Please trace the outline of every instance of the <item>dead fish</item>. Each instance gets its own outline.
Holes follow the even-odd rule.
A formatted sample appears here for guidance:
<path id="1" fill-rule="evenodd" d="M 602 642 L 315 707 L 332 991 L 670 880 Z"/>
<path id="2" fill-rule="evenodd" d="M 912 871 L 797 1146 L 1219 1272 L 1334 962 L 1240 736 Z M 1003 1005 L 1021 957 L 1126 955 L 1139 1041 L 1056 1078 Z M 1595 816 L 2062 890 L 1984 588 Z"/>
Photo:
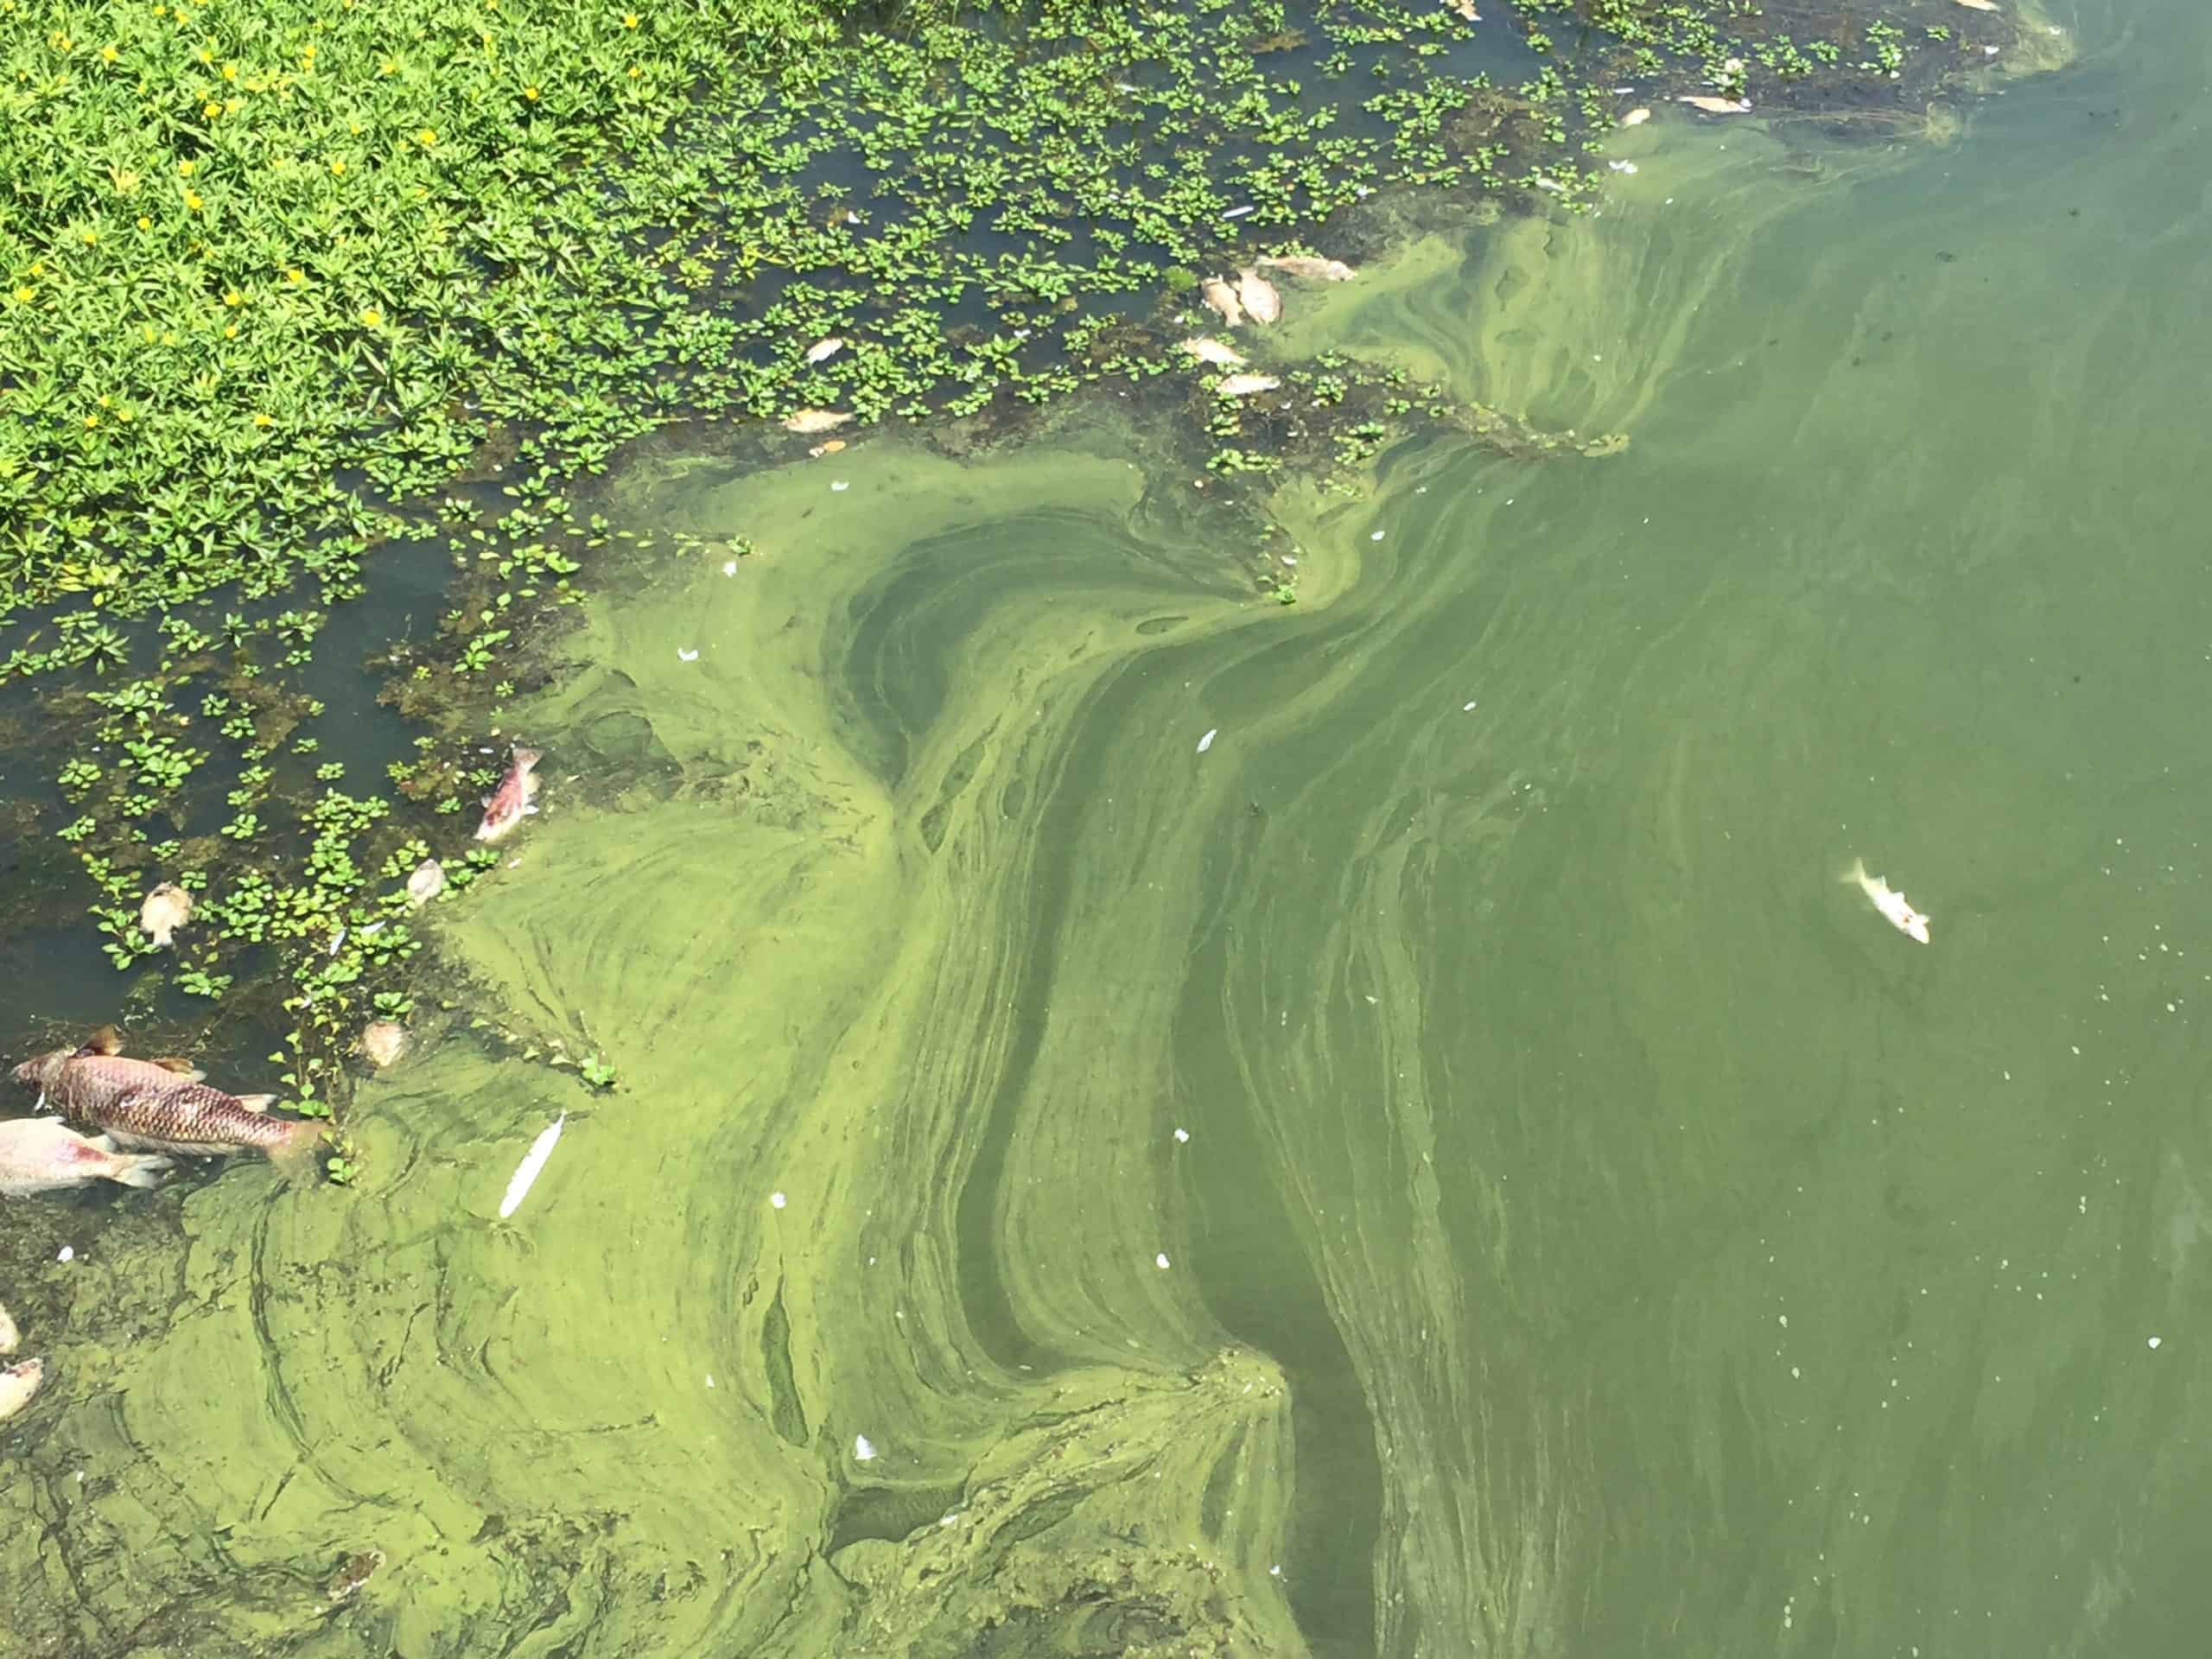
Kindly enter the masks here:
<path id="1" fill-rule="evenodd" d="M 1236 291 L 1219 278 L 1208 278 L 1201 285 L 1200 292 L 1204 302 L 1223 318 L 1225 326 L 1232 327 L 1241 325 L 1244 319 L 1244 314 Z"/>
<path id="2" fill-rule="evenodd" d="M 1346 282 L 1353 279 L 1357 273 L 1341 260 L 1306 256 L 1265 257 L 1258 261 L 1259 265 L 1282 270 L 1297 280 L 1321 282 Z"/>
<path id="3" fill-rule="evenodd" d="M 1891 888 L 1885 879 L 1869 874 L 1862 860 L 1856 860 L 1841 879 L 1858 885 L 1878 910 L 1895 927 L 1919 943 L 1930 943 L 1929 916 L 1915 909 L 1902 893 Z"/>
<path id="4" fill-rule="evenodd" d="M 265 1094 L 235 1096 L 203 1083 L 196 1071 L 180 1076 L 173 1068 L 185 1063 L 139 1061 L 120 1056 L 112 1027 L 104 1027 L 82 1049 L 58 1051 L 22 1063 L 12 1073 L 18 1084 L 35 1090 L 73 1126 L 104 1133 L 120 1147 L 197 1156 L 218 1156 L 248 1148 L 263 1150 L 289 1173 L 303 1173 L 323 1127 L 315 1122 L 277 1119 L 264 1116 L 276 1096 Z"/>
<path id="5" fill-rule="evenodd" d="M 1640 106 L 1628 111 L 1621 119 L 1620 124 L 1625 128 L 1630 128 L 1643 124 L 1649 119 L 1651 112 L 1648 108 Z"/>
<path id="6" fill-rule="evenodd" d="M 0 1306 L 0 1355 L 12 1354 L 16 1349 L 20 1341 L 20 1334 L 16 1325 L 3 1306 Z"/>
<path id="7" fill-rule="evenodd" d="M 787 432 L 801 435 L 814 435 L 831 431 L 849 423 L 855 417 L 849 411 L 838 411 L 806 408 L 797 410 L 780 423 Z"/>
<path id="8" fill-rule="evenodd" d="M 1242 366 L 1246 361 L 1245 358 L 1226 344 L 1208 337 L 1196 337 L 1179 342 L 1179 349 L 1204 362 L 1217 365 L 1233 367 Z"/>
<path id="9" fill-rule="evenodd" d="M 104 1179 L 140 1189 L 156 1186 L 172 1162 L 168 1157 L 118 1152 L 114 1142 L 105 1137 L 86 1137 L 55 1119 L 42 1116 L 0 1122 L 0 1195 L 19 1198 L 48 1192 L 86 1186 Z"/>
<path id="10" fill-rule="evenodd" d="M 441 862 L 434 857 L 426 860 L 411 873 L 406 885 L 406 891 L 412 903 L 418 906 L 437 896 L 446 887 L 446 876 Z"/>
<path id="11" fill-rule="evenodd" d="M 2000 9 L 1994 0 L 1956 0 L 1956 3 L 1969 9 L 1987 12 L 1999 12 Z"/>
<path id="12" fill-rule="evenodd" d="M 1246 268 L 1240 271 L 1236 289 L 1236 296 L 1253 321 L 1261 324 L 1273 324 L 1281 316 L 1281 302 L 1278 290 L 1253 268 Z"/>
<path id="13" fill-rule="evenodd" d="M 352 1555 L 332 1578 L 327 1587 L 327 1599 L 334 1605 L 349 1600 L 385 1563 L 386 1558 L 382 1551 L 374 1548 Z"/>
<path id="14" fill-rule="evenodd" d="M 1751 107 L 1750 99 L 1733 99 L 1702 95 L 1683 95 L 1676 100 L 1692 106 L 1707 114 L 1722 115 L 1748 112 Z"/>
<path id="15" fill-rule="evenodd" d="M 811 447 L 808 452 L 810 458 L 818 458 L 842 452 L 847 447 L 846 442 L 841 439 L 830 439 L 820 444 Z"/>
<path id="16" fill-rule="evenodd" d="M 517 745 L 511 748 L 511 765 L 496 791 L 483 801 L 485 810 L 474 838 L 485 842 L 495 841 L 511 830 L 530 810 L 538 785 L 533 770 L 541 755 L 537 751 Z"/>
<path id="17" fill-rule="evenodd" d="M 826 360 L 844 348 L 846 343 L 842 337 L 831 336 L 818 341 L 808 349 L 804 359 L 809 365 L 816 365 Z"/>
<path id="18" fill-rule="evenodd" d="M 1217 395 L 1229 397 L 1243 397 L 1278 388 L 1281 383 L 1275 377 L 1258 373 L 1246 373 L 1230 376 L 1220 381 L 1215 389 Z"/>
<path id="19" fill-rule="evenodd" d="M 1473 0 L 1446 0 L 1447 10 L 1452 10 L 1467 22 L 1478 22 L 1481 20 Z"/>
<path id="20" fill-rule="evenodd" d="M 39 1391 L 43 1381 L 44 1362 L 35 1358 L 0 1371 L 0 1421 L 10 1418 L 25 1408 Z"/>
<path id="21" fill-rule="evenodd" d="M 170 947 L 174 931 L 187 923 L 194 908 L 190 894 L 174 884 L 163 882 L 155 888 L 144 898 L 140 914 L 140 925 L 156 949 Z"/>
<path id="22" fill-rule="evenodd" d="M 408 1039 L 405 1028 L 396 1022 L 380 1020 L 370 1023 L 363 1030 L 359 1041 L 360 1052 L 378 1069 L 388 1067 L 400 1058 L 407 1047 Z"/>

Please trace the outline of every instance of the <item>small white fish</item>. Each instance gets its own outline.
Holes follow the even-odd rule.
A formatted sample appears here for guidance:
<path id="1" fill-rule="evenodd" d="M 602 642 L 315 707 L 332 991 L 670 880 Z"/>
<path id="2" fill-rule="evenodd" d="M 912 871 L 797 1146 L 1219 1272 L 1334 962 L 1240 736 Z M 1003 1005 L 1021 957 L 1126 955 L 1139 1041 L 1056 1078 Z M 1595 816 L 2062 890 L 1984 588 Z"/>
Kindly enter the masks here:
<path id="1" fill-rule="evenodd" d="M 19 1344 L 20 1335 L 17 1327 L 3 1306 L 0 1306 L 0 1355 L 14 1353 Z"/>
<path id="2" fill-rule="evenodd" d="M 1720 115 L 1748 112 L 1752 106 L 1749 99 L 1732 99 L 1704 95 L 1684 95 L 1675 100 L 1689 105 L 1705 113 Z"/>
<path id="3" fill-rule="evenodd" d="M 818 341 L 810 347 L 805 354 L 805 361 L 811 365 L 826 360 L 844 348 L 846 343 L 842 337 L 831 336 Z"/>
<path id="4" fill-rule="evenodd" d="M 1196 752 L 1200 754 L 1206 753 L 1211 747 L 1217 734 L 1217 728 L 1212 728 L 1205 734 L 1198 743 Z"/>
<path id="5" fill-rule="evenodd" d="M 1277 389 L 1281 383 L 1276 377 L 1258 373 L 1243 373 L 1225 377 L 1215 388 L 1217 395 L 1226 397 L 1240 397 Z"/>
<path id="6" fill-rule="evenodd" d="M 43 1360 L 34 1358 L 11 1368 L 0 1370 L 0 1421 L 12 1417 L 28 1405 L 39 1390 L 43 1380 Z"/>
<path id="7" fill-rule="evenodd" d="M 564 1111 L 554 1122 L 540 1134 L 518 1167 L 507 1187 L 499 1213 L 502 1219 L 509 1217 L 517 1211 L 547 1162 L 562 1133 L 565 1122 Z"/>
<path id="8" fill-rule="evenodd" d="M 1229 367 L 1242 367 L 1247 360 L 1243 356 L 1224 343 L 1209 337 L 1200 336 L 1179 342 L 1179 349 L 1202 362 Z"/>
<path id="9" fill-rule="evenodd" d="M 1956 0 L 1956 3 L 1967 8 L 1986 12 L 1998 12 L 2000 9 L 1994 0 Z"/>
<path id="10" fill-rule="evenodd" d="M 1862 860 L 1854 860 L 1852 867 L 1841 879 L 1847 882 L 1855 882 L 1878 910 L 1895 927 L 1919 943 L 1930 943 L 1929 916 L 1915 909 L 1902 893 L 1890 887 L 1884 878 L 1870 875 Z"/>

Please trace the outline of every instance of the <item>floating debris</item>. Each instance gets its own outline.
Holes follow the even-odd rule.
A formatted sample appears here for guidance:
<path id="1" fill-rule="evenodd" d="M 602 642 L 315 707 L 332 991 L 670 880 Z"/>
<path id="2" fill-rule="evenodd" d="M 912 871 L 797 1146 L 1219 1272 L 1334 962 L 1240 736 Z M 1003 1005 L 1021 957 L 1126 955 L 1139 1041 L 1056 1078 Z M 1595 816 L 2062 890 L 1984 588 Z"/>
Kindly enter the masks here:
<path id="1" fill-rule="evenodd" d="M 1274 377 L 1259 373 L 1245 373 L 1230 376 L 1222 380 L 1215 389 L 1217 395 L 1227 397 L 1239 397 L 1279 388 L 1281 382 Z"/>
<path id="2" fill-rule="evenodd" d="M 810 458 L 820 458 L 842 452 L 848 447 L 846 441 L 840 439 L 830 439 L 821 444 L 811 447 L 808 452 Z"/>
<path id="3" fill-rule="evenodd" d="M 1748 112 L 1752 107 L 1749 99 L 1732 99 L 1705 95 L 1683 95 L 1676 99 L 1707 114 L 1722 115 Z"/>
<path id="4" fill-rule="evenodd" d="M 174 884 L 164 882 L 156 887 L 143 900 L 139 923 L 156 949 L 170 947 L 175 929 L 186 924 L 193 912 L 193 901 L 189 894 Z"/>
<path id="5" fill-rule="evenodd" d="M 1651 112 L 1649 107 L 1639 107 L 1630 110 L 1621 119 L 1620 124 L 1625 128 L 1632 128 L 1642 124 L 1650 119 Z"/>
<path id="6" fill-rule="evenodd" d="M 805 361 L 810 365 L 816 365 L 826 360 L 843 349 L 846 343 L 842 338 L 833 336 L 821 340 L 810 347 L 805 354 Z"/>
<path id="7" fill-rule="evenodd" d="M 1222 366 L 1240 367 L 1247 361 L 1245 358 L 1226 344 L 1209 337 L 1200 336 L 1179 342 L 1179 349 L 1203 362 Z"/>
<path id="8" fill-rule="evenodd" d="M 854 1456 L 856 1461 L 865 1462 L 872 1460 L 877 1456 L 876 1448 L 866 1436 L 856 1434 L 854 1444 Z"/>
<path id="9" fill-rule="evenodd" d="M 1155 1266 L 1158 1269 L 1166 1270 L 1171 1267 L 1171 1259 L 1165 1252 L 1156 1254 L 1154 1260 Z"/>
<path id="10" fill-rule="evenodd" d="M 1995 13 L 2000 11 L 2000 7 L 1993 0 L 1955 0 L 1955 3 L 1971 10 L 1986 12 Z"/>
<path id="11" fill-rule="evenodd" d="M 733 577 L 737 574 L 738 565 L 735 560 L 726 561 L 722 568 L 722 573 L 728 577 Z"/>
<path id="12" fill-rule="evenodd" d="M 849 489 L 850 486 L 849 480 L 836 480 L 831 483 L 830 489 L 832 493 L 842 493 Z"/>
<path id="13" fill-rule="evenodd" d="M 779 1210 L 784 1209 L 787 1204 L 787 1195 L 780 1190 L 771 1193 L 770 1201 L 772 1207 Z"/>
<path id="14" fill-rule="evenodd" d="M 832 431 L 850 423 L 855 417 L 851 412 L 805 408 L 796 411 L 782 422 L 783 429 L 799 435 L 813 435 Z"/>
<path id="15" fill-rule="evenodd" d="M 1640 170 L 1635 162 L 1616 159 L 1608 162 L 1609 168 L 1617 173 L 1633 175 Z"/>
<path id="16" fill-rule="evenodd" d="M 1237 298 L 1253 321 L 1262 325 L 1272 324 L 1279 321 L 1281 315 L 1281 302 L 1278 290 L 1254 268 L 1245 268 L 1240 271 L 1236 290 Z"/>
<path id="17" fill-rule="evenodd" d="M 446 887 L 446 877 L 441 862 L 435 858 L 427 859 L 410 874 L 406 885 L 406 891 L 414 906 L 419 906 L 439 894 Z"/>
<path id="18" fill-rule="evenodd" d="M 327 1598 L 333 1605 L 346 1601 L 355 1595 L 387 1559 L 380 1550 L 372 1549 L 351 1556 L 333 1577 L 327 1586 Z"/>
<path id="19" fill-rule="evenodd" d="M 1446 0 L 1446 9 L 1452 11 L 1464 21 L 1470 23 L 1479 22 L 1481 18 L 1476 8 L 1475 0 Z"/>
<path id="20" fill-rule="evenodd" d="M 1219 278 L 1208 278 L 1201 285 L 1201 296 L 1205 303 L 1222 317 L 1225 325 L 1231 327 L 1241 325 L 1244 320 L 1244 313 L 1236 291 Z"/>
<path id="21" fill-rule="evenodd" d="M 1191 1138 L 1190 1133 L 1185 1128 L 1179 1127 L 1173 1130 L 1173 1138 L 1179 1144 L 1187 1143 Z"/>
<path id="22" fill-rule="evenodd" d="M 680 661 L 687 663 L 696 661 L 700 654 L 696 648 L 685 648 L 678 647 L 677 653 Z"/>
<path id="23" fill-rule="evenodd" d="M 1246 205 L 1225 211 L 1223 215 L 1224 219 L 1233 219 L 1245 216 L 1255 210 L 1251 205 Z"/>
<path id="24" fill-rule="evenodd" d="M 1211 728 L 1203 735 L 1197 745 L 1196 753 L 1203 754 L 1209 751 L 1217 734 L 1217 728 Z"/>
<path id="25" fill-rule="evenodd" d="M 408 1045 L 407 1033 L 404 1027 L 393 1021 L 380 1020 L 369 1023 L 364 1029 L 359 1040 L 361 1052 L 375 1068 L 383 1069 L 397 1062 L 404 1054 Z"/>
<path id="26" fill-rule="evenodd" d="M 1257 263 L 1260 266 L 1280 270 L 1300 281 L 1345 282 L 1354 279 L 1357 272 L 1340 260 L 1306 256 L 1262 257 Z"/>
<path id="27" fill-rule="evenodd" d="M 564 1111 L 554 1122 L 540 1134 L 516 1170 L 508 1185 L 499 1211 L 501 1219 L 510 1217 L 518 1208 L 543 1170 L 562 1134 L 565 1121 Z"/>

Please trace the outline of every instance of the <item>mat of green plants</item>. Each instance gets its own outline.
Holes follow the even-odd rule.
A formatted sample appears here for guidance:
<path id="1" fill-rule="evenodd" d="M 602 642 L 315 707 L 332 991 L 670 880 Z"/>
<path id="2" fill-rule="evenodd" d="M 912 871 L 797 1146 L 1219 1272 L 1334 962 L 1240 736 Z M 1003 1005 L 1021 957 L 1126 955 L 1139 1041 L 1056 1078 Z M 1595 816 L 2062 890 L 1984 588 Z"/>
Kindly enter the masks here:
<path id="1" fill-rule="evenodd" d="M 145 192 L 148 124 L 199 147 L 155 213 L 268 217 L 365 175 L 522 214 L 492 264 L 490 208 L 356 231 L 361 263 L 227 270 L 174 347 L 56 344 L 77 307 L 185 293 L 232 232 L 97 267 L 135 215 L 17 261 L 3 402 L 63 401 L 67 366 L 143 378 L 6 432 L 17 671 L 7 705 L 4 983 L 22 1049 L 107 1018 L 334 1118 L 334 1180 L 293 1186 L 256 1161 L 136 1192 L 0 1200 L 0 1294 L 49 1380 L 0 1430 L 0 1605 L 29 1655 L 1220 1655 L 2196 1653 L 2206 1614 L 2205 1135 L 2196 1033 L 2211 992 L 2196 709 L 2212 650 L 2195 449 L 2209 219 L 2194 130 L 2212 24 L 2179 0 L 2048 16 L 1904 6 L 1897 80 L 1866 23 L 1790 97 L 1757 48 L 1607 47 L 1579 11 L 1402 18 L 1374 46 L 1312 23 L 1300 106 L 1400 171 L 1325 216 L 1262 223 L 1217 92 L 1192 105 L 1195 230 L 1055 257 L 990 213 L 949 226 L 791 151 L 893 125 L 901 84 L 953 111 L 925 144 L 964 189 L 1014 190 L 1052 150 L 987 79 L 1069 59 L 1177 107 L 1102 23 L 1040 55 L 1034 17 L 804 16 L 524 22 L 486 7 L 423 16 L 139 13 L 21 58 L 11 98 L 70 100 Z M 1557 151 L 1425 181 L 1381 113 L 1334 116 L 1319 59 L 1353 51 L 1362 92 L 1440 73 L 1425 44 L 1619 70 Z M 950 270 L 1083 264 L 1073 297 L 918 301 L 949 355 L 884 397 L 904 279 L 830 289 L 779 245 L 688 222 L 637 180 L 692 156 L 702 197 L 791 188 L 793 237 L 913 238 Z M 1221 333 L 1285 386 L 1237 403 L 1170 353 L 1201 322 L 1180 279 L 1297 247 L 1353 259 L 1352 282 L 1283 285 L 1283 322 Z M 477 798 L 518 737 L 544 751 L 538 815 L 471 859 Z M 199 875 L 195 922 L 156 952 L 135 913 L 154 875 Z M 1920 944 L 1841 876 L 1859 859 L 1930 917 Z M 268 176 L 219 199 L 200 170 L 261 131 Z M 378 135 L 347 155 L 308 149 L 289 99 Z M 348 1046 L 372 1014 L 405 1025 L 408 1052 L 374 1071 Z M 1509 130 L 1528 111 L 1458 88 L 1457 130 Z M 1112 16 L 1215 41 L 1261 16 Z M 677 299 L 683 262 L 718 233 L 728 264 Z M 416 911 L 400 883 L 435 852 L 451 885 Z M 772 423 L 800 407 L 856 412 L 828 439 Z M 665 288 L 593 289 L 666 256 Z"/>

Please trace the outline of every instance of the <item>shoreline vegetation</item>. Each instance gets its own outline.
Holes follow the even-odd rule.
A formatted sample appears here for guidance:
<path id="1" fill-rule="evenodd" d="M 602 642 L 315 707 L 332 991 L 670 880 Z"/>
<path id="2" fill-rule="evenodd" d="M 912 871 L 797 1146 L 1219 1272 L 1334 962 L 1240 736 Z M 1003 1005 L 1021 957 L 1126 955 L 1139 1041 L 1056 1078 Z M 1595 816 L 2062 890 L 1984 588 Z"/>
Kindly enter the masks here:
<path id="1" fill-rule="evenodd" d="M 906 424 L 959 454 L 1020 435 L 1076 393 L 1109 386 L 1160 404 L 1192 468 L 1230 490 L 1244 474 L 1356 467 L 1416 421 L 1449 422 L 1508 453 L 1612 454 L 1624 436 L 1556 435 L 1341 356 L 1269 368 L 1282 383 L 1238 398 L 1176 349 L 1204 279 L 1279 254 L 1362 260 L 1387 253 L 1396 203 L 1461 219 L 1587 209 L 1603 199 L 1605 137 L 1646 108 L 1665 121 L 1781 118 L 1859 132 L 1948 135 L 1945 89 L 2056 67 L 2070 48 L 2028 4 L 1905 0 L 1860 10 L 1785 0 L 1486 0 L 1478 22 L 1446 5 L 966 8 L 713 0 L 682 10 L 551 7 L 527 0 L 79 4 L 0 0 L 10 22 L 0 303 L 0 622 L 18 791 L 4 808 L 27 844 L 19 926 L 96 925 L 118 974 L 114 1015 L 162 1033 L 158 1048 L 271 1055 L 289 1102 L 330 1113 L 365 1023 L 415 1019 L 423 950 L 406 880 L 435 853 L 456 893 L 499 863 L 465 831 L 505 760 L 502 707 L 543 681 L 565 610 L 664 549 L 590 512 L 591 484 L 626 443 L 658 431 L 753 443 L 767 466 Z M 364 776 L 321 747 L 334 640 L 365 657 L 414 751 Z M 443 563 L 454 575 L 435 638 L 365 639 L 346 607 L 381 620 L 380 573 Z M 172 949 L 157 950 L 138 923 L 143 895 L 168 880 L 195 900 Z M 518 1030 L 514 1050 L 613 1087 L 606 1061 Z M 676 551 L 741 559 L 748 550 L 677 539 Z M 1281 577 L 1254 584 L 1255 601 L 1296 601 Z M 16 1046 L 54 1032 L 29 1008 Z"/>

